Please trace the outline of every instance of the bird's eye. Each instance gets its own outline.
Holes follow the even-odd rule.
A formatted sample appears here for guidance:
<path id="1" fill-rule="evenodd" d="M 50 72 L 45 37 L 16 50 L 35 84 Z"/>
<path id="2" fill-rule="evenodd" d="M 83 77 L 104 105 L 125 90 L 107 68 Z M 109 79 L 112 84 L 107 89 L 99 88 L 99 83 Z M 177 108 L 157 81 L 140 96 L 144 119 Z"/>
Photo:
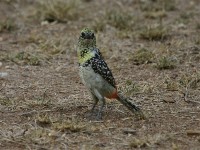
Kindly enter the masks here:
<path id="1" fill-rule="evenodd" d="M 81 37 L 85 37 L 86 34 L 83 32 L 81 33 Z"/>
<path id="2" fill-rule="evenodd" d="M 94 33 L 93 34 L 92 32 L 91 37 L 94 37 Z"/>

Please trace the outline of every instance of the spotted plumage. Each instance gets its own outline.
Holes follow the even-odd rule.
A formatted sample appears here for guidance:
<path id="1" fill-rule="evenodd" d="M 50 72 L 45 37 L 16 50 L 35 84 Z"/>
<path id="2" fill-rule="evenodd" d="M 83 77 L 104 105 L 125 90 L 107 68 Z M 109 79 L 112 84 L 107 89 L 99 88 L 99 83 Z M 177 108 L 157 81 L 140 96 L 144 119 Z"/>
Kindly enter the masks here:
<path id="1" fill-rule="evenodd" d="M 79 62 L 79 71 L 82 81 L 86 87 L 87 87 L 91 94 L 94 101 L 94 104 L 92 108 L 93 111 L 99 100 L 101 102 L 101 106 L 98 113 L 97 118 L 100 119 L 103 108 L 105 104 L 105 97 L 108 98 L 114 98 L 118 100 L 130 110 L 133 112 L 134 110 L 138 110 L 140 109 L 130 102 L 125 98 L 118 93 L 116 86 L 115 80 L 110 69 L 109 70 L 108 66 L 104 60 L 99 50 L 96 46 L 96 38 L 93 31 L 87 28 L 84 28 L 81 32 L 81 34 L 79 38 L 77 50 Z"/>
<path id="2" fill-rule="evenodd" d="M 91 66 L 95 73 L 99 74 L 100 75 L 108 82 L 114 87 L 116 88 L 116 85 L 115 80 L 112 74 L 112 73 L 108 67 L 106 63 L 102 58 L 100 53 L 96 53 L 92 58 L 88 60 L 83 64 L 82 65 L 82 66 L 87 67 L 87 66 Z"/>

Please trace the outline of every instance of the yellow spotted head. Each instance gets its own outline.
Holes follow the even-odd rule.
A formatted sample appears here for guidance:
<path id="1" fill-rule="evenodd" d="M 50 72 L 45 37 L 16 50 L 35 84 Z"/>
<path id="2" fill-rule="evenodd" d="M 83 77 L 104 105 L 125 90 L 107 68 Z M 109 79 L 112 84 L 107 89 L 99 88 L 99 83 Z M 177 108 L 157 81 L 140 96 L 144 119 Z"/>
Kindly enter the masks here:
<path id="1" fill-rule="evenodd" d="M 79 39 L 78 46 L 84 48 L 89 48 L 96 47 L 96 38 L 94 33 L 91 29 L 87 28 L 84 28 L 81 32 L 80 37 L 79 35 Z"/>

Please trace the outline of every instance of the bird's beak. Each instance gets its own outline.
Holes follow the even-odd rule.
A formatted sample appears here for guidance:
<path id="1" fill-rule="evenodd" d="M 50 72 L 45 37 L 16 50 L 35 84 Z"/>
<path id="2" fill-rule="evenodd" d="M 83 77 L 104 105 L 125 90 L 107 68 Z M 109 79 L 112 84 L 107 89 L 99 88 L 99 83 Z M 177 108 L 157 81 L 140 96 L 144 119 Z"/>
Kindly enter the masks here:
<path id="1" fill-rule="evenodd" d="M 85 41 L 87 44 L 91 42 L 89 41 L 92 39 L 85 39 Z"/>

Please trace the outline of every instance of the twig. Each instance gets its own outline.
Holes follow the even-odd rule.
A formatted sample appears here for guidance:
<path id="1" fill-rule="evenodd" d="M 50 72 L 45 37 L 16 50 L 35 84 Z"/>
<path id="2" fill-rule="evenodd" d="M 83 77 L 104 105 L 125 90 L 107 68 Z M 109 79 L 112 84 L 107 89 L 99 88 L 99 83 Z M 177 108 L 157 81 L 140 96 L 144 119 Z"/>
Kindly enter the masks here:
<path id="1" fill-rule="evenodd" d="M 183 93 L 184 95 L 184 101 L 188 102 L 187 98 L 188 96 L 188 89 L 186 85 L 185 92 Z"/>
<path id="2" fill-rule="evenodd" d="M 188 87 L 190 87 L 190 86 L 193 81 L 193 80 L 189 82 L 185 88 L 185 92 L 183 93 L 184 95 L 184 101 L 188 103 L 190 102 L 191 103 L 195 103 L 200 104 L 200 102 L 196 101 L 189 100 L 187 99 L 188 97 L 188 92 L 189 94 Z"/>
<path id="3" fill-rule="evenodd" d="M 187 100 L 186 102 L 189 103 L 195 103 L 200 104 L 200 102 L 198 101 Z"/>
<path id="4" fill-rule="evenodd" d="M 56 110 L 44 110 L 38 111 L 34 110 L 32 111 L 26 112 L 18 114 L 18 115 L 23 116 L 30 115 L 36 113 L 47 112 L 51 112 Z"/>
<path id="5" fill-rule="evenodd" d="M 187 133 L 188 136 L 199 136 L 200 134 L 200 130 L 188 130 Z"/>
<path id="6" fill-rule="evenodd" d="M 100 120 L 100 121 L 95 120 L 97 121 L 92 121 L 90 122 L 97 123 L 102 123 L 105 122 Z"/>
<path id="7" fill-rule="evenodd" d="M 137 131 L 133 129 L 129 128 L 126 128 L 122 129 L 122 132 L 125 134 L 129 134 L 136 135 L 137 133 Z"/>
<path id="8" fill-rule="evenodd" d="M 5 83 L 4 85 L 0 90 L 1 92 L 3 89 L 6 85 Z M 2 85 L 3 85 L 3 84 L 2 83 Z"/>

